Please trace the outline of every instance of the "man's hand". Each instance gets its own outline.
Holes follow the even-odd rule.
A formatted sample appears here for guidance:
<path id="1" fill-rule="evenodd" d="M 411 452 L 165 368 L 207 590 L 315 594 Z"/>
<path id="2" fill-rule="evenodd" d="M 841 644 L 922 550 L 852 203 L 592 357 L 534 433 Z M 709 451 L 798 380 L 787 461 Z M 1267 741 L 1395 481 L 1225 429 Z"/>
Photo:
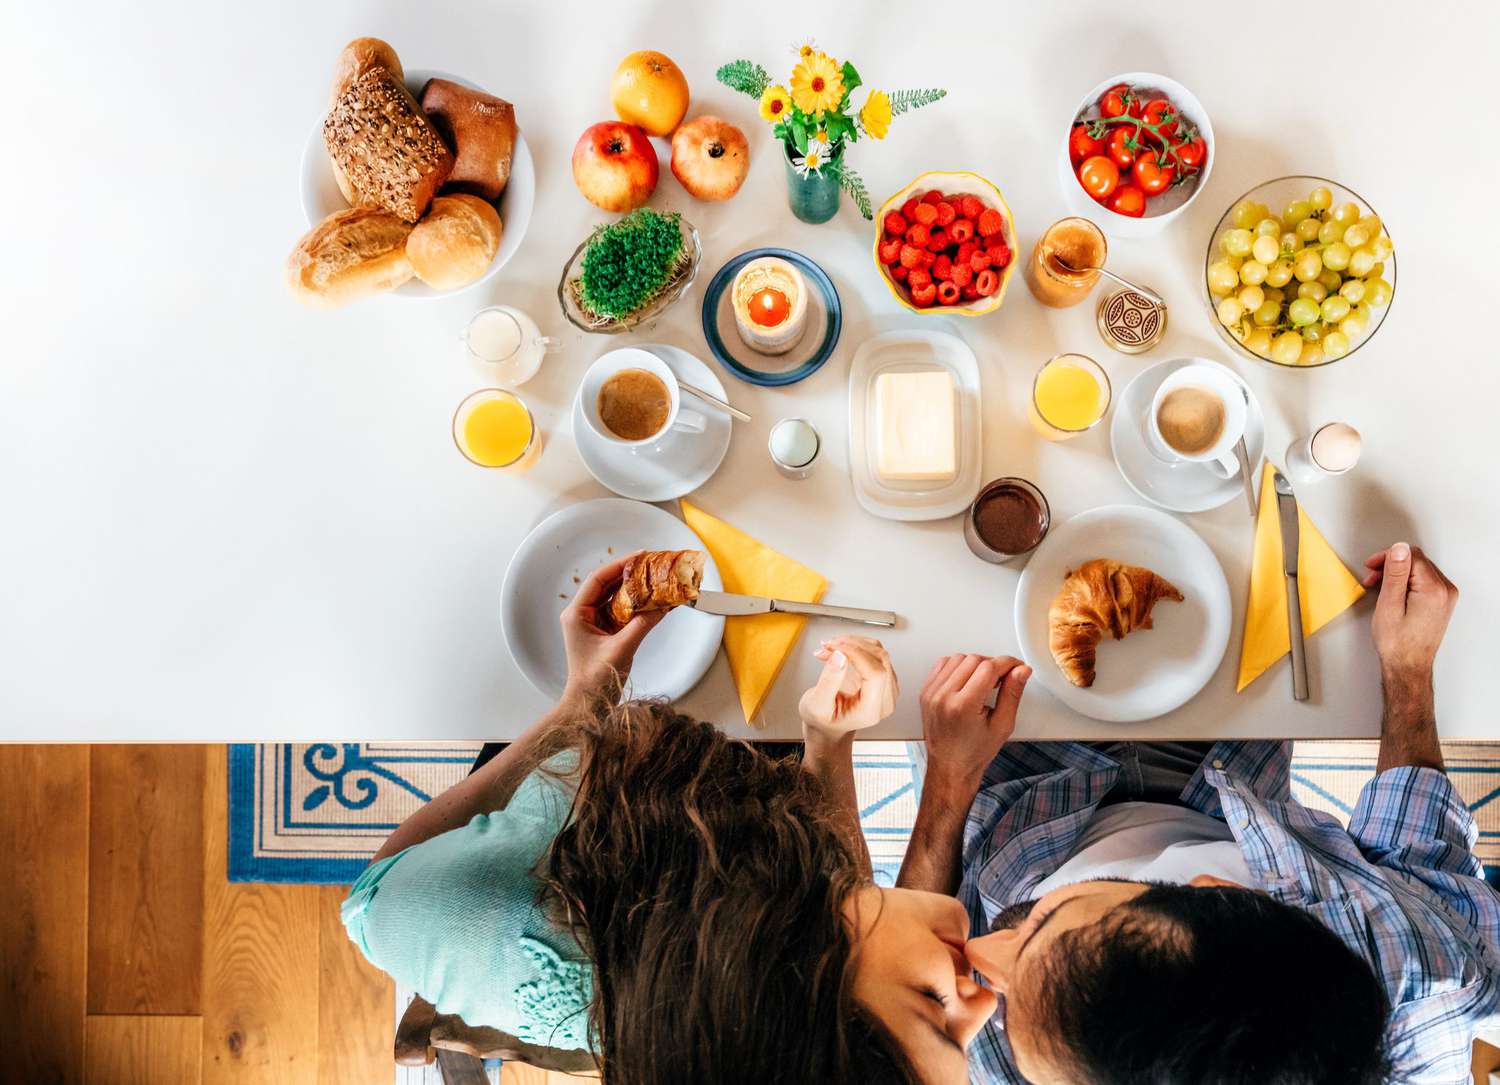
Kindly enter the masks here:
<path id="1" fill-rule="evenodd" d="M 598 625 L 598 606 L 621 582 L 625 564 L 633 555 L 628 555 L 599 568 L 587 578 L 560 617 L 569 671 L 564 700 L 618 696 L 629 674 L 636 652 L 644 638 L 669 612 L 661 611 L 637 615 L 616 633 L 607 632 Z"/>
<path id="2" fill-rule="evenodd" d="M 1458 597 L 1458 590 L 1422 552 L 1403 542 L 1368 557 L 1366 567 L 1371 570 L 1364 580 L 1366 587 L 1380 587 L 1372 623 L 1373 640 L 1380 662 L 1385 705 L 1377 771 L 1400 766 L 1444 768 L 1437 734 L 1432 681 L 1434 660 Z"/>
<path id="3" fill-rule="evenodd" d="M 1013 657 L 988 657 L 972 654 L 959 654 L 941 658 L 930 672 L 919 697 L 928 759 L 927 780 L 968 791 L 971 800 L 988 765 L 1014 731 L 1018 706 L 1032 669 Z M 994 697 L 994 708 L 986 707 L 992 693 Z"/>

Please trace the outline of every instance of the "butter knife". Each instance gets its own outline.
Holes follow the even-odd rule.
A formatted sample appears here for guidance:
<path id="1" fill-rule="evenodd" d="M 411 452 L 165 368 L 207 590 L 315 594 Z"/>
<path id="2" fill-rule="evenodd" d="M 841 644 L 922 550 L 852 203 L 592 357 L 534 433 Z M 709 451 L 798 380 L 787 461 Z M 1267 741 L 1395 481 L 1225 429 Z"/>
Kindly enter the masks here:
<path id="1" fill-rule="evenodd" d="M 727 616 L 748 616 L 772 613 L 784 613 L 832 618 L 885 627 L 895 627 L 898 616 L 892 612 L 857 608 L 805 603 L 705 590 L 701 590 L 696 599 L 686 604 L 706 613 Z"/>
<path id="2" fill-rule="evenodd" d="M 1252 476 L 1252 469 L 1245 440 L 1243 434 L 1235 446 L 1235 454 L 1238 461 L 1245 494 L 1249 506 L 1252 519 L 1256 518 L 1258 514 L 1258 504 Z"/>
<path id="3" fill-rule="evenodd" d="M 1279 470 L 1274 473 L 1273 486 L 1276 494 L 1283 553 L 1283 567 L 1286 589 L 1294 700 L 1305 701 L 1309 698 L 1309 682 L 1300 604 L 1298 573 L 1299 545 L 1299 524 L 1297 503 L 1291 484 Z"/>

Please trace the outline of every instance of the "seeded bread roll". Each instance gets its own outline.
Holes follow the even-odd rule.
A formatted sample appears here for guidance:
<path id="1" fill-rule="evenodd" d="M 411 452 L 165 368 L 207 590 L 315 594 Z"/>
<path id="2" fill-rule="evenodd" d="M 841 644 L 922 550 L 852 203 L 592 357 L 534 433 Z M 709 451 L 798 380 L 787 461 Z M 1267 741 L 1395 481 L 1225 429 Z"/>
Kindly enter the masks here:
<path id="1" fill-rule="evenodd" d="M 445 79 L 431 79 L 421 93 L 421 106 L 448 144 L 454 148 L 457 157 L 444 191 L 471 193 L 489 201 L 497 200 L 508 183 L 517 129 L 513 105 L 505 100 Z"/>
<path id="2" fill-rule="evenodd" d="M 336 62 L 329 103 L 331 109 L 358 76 L 373 68 L 386 68 L 398 81 L 404 78 L 403 68 L 395 51 L 389 44 L 378 38 L 364 37 L 349 42 L 341 52 Z M 354 206 L 363 202 L 346 175 L 335 161 L 330 160 L 336 182 L 346 201 Z"/>
<path id="3" fill-rule="evenodd" d="M 344 172 L 360 203 L 383 207 L 412 224 L 420 219 L 453 167 L 454 156 L 399 78 L 386 68 L 372 68 L 357 76 L 336 102 L 324 122 L 324 141 L 333 162 Z"/>
<path id="4" fill-rule="evenodd" d="M 412 277 L 413 269 L 404 249 L 413 228 L 393 213 L 377 208 L 350 208 L 330 215 L 302 237 L 288 259 L 286 273 L 288 285 L 299 300 L 314 307 L 332 307 L 401 285 Z"/>
<path id="5" fill-rule="evenodd" d="M 427 215 L 412 231 L 406 243 L 406 255 L 420 280 L 437 289 L 456 289 L 478 280 L 489 267 L 498 249 L 502 233 L 502 223 L 499 215 L 491 204 L 472 194 L 436 197 Z"/>

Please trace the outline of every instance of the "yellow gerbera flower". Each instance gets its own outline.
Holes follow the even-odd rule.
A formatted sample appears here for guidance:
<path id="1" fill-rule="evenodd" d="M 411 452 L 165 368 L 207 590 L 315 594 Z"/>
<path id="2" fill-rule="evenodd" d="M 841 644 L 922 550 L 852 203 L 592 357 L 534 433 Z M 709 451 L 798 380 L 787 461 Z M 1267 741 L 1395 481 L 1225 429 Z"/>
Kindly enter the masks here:
<path id="1" fill-rule="evenodd" d="M 860 121 L 866 133 L 878 140 L 884 139 L 888 132 L 893 117 L 889 98 L 885 92 L 878 90 L 872 90 L 860 112 Z"/>
<path id="2" fill-rule="evenodd" d="M 759 107 L 762 118 L 767 122 L 775 123 L 784 119 L 790 106 L 790 98 L 786 89 L 778 85 L 768 86 L 762 94 Z"/>
<path id="3" fill-rule="evenodd" d="M 813 53 L 793 68 L 791 83 L 792 102 L 804 113 L 811 116 L 837 107 L 843 95 L 843 84 L 841 70 L 833 58 L 821 53 Z"/>

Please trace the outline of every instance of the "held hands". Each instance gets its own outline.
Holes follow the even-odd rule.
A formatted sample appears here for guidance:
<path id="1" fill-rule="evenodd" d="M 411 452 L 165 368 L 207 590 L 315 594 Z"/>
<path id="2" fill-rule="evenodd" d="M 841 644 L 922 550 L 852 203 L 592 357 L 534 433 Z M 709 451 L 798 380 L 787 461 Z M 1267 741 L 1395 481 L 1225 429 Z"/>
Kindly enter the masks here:
<path id="1" fill-rule="evenodd" d="M 928 757 L 928 779 L 935 785 L 954 788 L 972 798 L 988 765 L 1011 735 L 1015 727 L 1017 710 L 1032 669 L 1013 657 L 987 657 L 974 654 L 958 654 L 941 658 L 930 672 L 919 697 Z M 995 699 L 993 708 L 985 707 L 992 693 Z"/>
<path id="2" fill-rule="evenodd" d="M 618 696 L 629 673 L 637 650 L 645 637 L 669 612 L 665 611 L 638 614 L 620 630 L 610 634 L 598 626 L 599 605 L 621 582 L 624 566 L 632 555 L 626 555 L 594 571 L 582 584 L 560 617 L 568 665 L 568 681 L 563 700 Z"/>
<path id="3" fill-rule="evenodd" d="M 1380 587 L 1372 622 L 1373 639 L 1387 686 L 1409 682 L 1429 684 L 1436 654 L 1458 598 L 1458 589 L 1420 549 L 1401 542 L 1366 559 L 1365 566 L 1372 571 L 1363 580 L 1365 587 Z"/>
<path id="4" fill-rule="evenodd" d="M 892 714 L 899 694 L 899 684 L 887 651 L 878 640 L 856 636 L 846 636 L 824 641 L 814 656 L 825 664 L 817 683 L 804 693 L 799 703 L 799 711 L 807 738 L 834 738 L 874 725 Z"/>

